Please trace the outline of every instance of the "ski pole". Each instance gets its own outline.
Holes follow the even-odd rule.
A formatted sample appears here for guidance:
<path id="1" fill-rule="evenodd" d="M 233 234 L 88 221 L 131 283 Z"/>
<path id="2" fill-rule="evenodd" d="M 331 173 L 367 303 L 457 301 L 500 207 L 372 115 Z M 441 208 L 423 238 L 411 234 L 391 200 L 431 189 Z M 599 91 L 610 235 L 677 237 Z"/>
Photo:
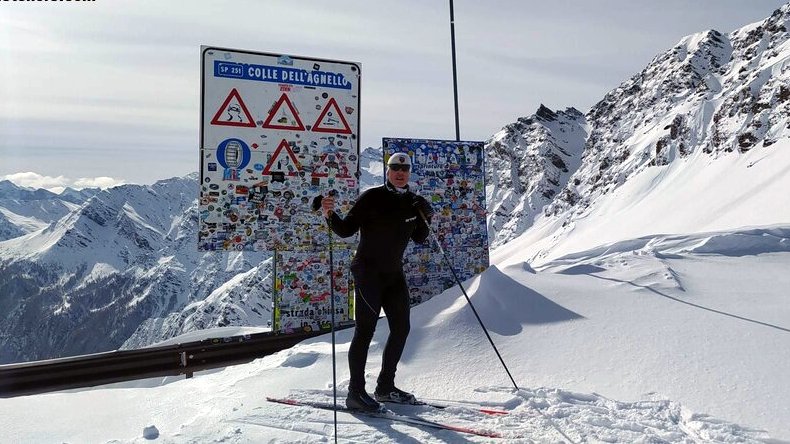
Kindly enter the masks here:
<path id="1" fill-rule="evenodd" d="M 425 215 L 421 209 L 417 208 L 417 210 L 443 256 L 448 267 L 461 290 L 477 320 L 482 328 L 487 338 L 504 368 L 512 383 L 516 390 L 520 390 L 513 377 L 484 324 L 477 312 L 473 304 L 465 290 L 448 257 L 437 237 L 431 227 Z"/>
<path id="2" fill-rule="evenodd" d="M 333 239 L 331 227 L 328 227 L 329 239 L 330 271 L 331 324 L 332 350 L 332 364 L 333 386 L 333 402 L 334 408 L 333 412 L 334 420 L 334 439 L 336 444 L 338 435 L 337 430 L 337 392 L 336 359 L 335 317 L 335 306 L 333 256 Z"/>
<path id="3" fill-rule="evenodd" d="M 334 276 L 333 262 L 333 240 L 331 224 L 327 223 L 330 266 L 330 307 L 332 353 L 333 398 L 333 413 L 334 435 L 334 442 L 338 443 L 337 422 L 337 393 L 336 360 L 335 314 Z M 313 211 L 319 210 L 324 196 L 318 195 L 313 199 L 312 206 Z"/>

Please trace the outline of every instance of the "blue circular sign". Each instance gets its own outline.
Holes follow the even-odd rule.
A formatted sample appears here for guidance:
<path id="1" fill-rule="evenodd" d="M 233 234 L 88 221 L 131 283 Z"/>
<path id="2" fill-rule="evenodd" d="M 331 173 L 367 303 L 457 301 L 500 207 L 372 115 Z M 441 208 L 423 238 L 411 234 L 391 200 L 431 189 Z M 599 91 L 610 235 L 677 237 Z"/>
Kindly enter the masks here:
<path id="1" fill-rule="evenodd" d="M 249 146 L 242 140 L 235 138 L 231 138 L 225 140 L 218 145 L 216 154 L 219 164 L 226 169 L 242 169 L 249 163 L 251 156 L 251 152 Z"/>

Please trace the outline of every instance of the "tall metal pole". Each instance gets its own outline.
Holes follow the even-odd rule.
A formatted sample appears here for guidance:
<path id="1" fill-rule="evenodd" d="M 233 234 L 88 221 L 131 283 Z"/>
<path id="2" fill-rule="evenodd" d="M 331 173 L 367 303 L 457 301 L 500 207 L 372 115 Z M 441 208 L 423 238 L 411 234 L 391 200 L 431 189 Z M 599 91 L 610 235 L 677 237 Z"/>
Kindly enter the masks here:
<path id="1" fill-rule="evenodd" d="M 457 75 L 456 62 L 455 36 L 454 25 L 454 17 L 453 0 L 449 0 L 450 12 L 450 24 L 451 38 L 452 56 L 453 78 L 454 97 L 455 119 L 455 127 L 456 141 L 460 141 L 459 111 L 458 100 Z"/>
<path id="2" fill-rule="evenodd" d="M 431 228 L 429 223 L 423 212 L 418 210 L 420 215 L 441 252 L 448 266 L 474 314 L 477 319 L 496 354 L 504 368 L 514 387 L 518 392 L 519 388 L 505 362 L 487 330 L 465 290 L 450 261 L 440 242 Z M 449 0 L 450 6 L 450 21 L 451 37 L 454 93 L 455 115 L 456 141 L 460 141 L 458 96 L 456 59 L 454 23 L 454 17 L 453 0 Z"/>

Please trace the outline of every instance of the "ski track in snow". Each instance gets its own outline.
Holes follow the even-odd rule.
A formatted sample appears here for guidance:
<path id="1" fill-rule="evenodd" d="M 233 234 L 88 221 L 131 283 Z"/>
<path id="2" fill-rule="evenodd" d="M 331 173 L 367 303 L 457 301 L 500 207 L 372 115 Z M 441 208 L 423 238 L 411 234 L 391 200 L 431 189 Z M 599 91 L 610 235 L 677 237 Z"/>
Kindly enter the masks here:
<path id="1" fill-rule="evenodd" d="M 433 400 L 450 405 L 446 410 L 423 406 L 386 405 L 389 409 L 399 413 L 415 415 L 428 420 L 502 434 L 503 438 L 496 442 L 625 442 L 636 443 L 669 442 L 673 443 L 728 442 L 757 443 L 766 436 L 759 431 L 747 429 L 728 422 L 689 412 L 676 403 L 660 399 L 631 402 L 620 402 L 595 394 L 585 394 L 546 388 L 516 390 L 508 387 L 479 388 L 478 392 L 498 395 L 508 400 L 497 403 L 486 403 L 487 407 L 508 409 L 509 415 L 488 415 L 479 412 L 473 407 L 481 404 L 470 401 Z M 421 443 L 490 442 L 492 438 L 479 437 L 452 431 L 436 430 L 338 411 L 338 430 L 341 442 Z M 309 407 L 266 404 L 253 409 L 252 413 L 229 419 L 229 423 L 288 432 L 283 438 L 290 442 L 312 442 L 330 440 L 333 435 L 333 412 Z M 290 398 L 305 401 L 331 402 L 332 390 L 303 390 L 292 392 Z M 338 390 L 338 403 L 342 406 L 345 390 Z"/>

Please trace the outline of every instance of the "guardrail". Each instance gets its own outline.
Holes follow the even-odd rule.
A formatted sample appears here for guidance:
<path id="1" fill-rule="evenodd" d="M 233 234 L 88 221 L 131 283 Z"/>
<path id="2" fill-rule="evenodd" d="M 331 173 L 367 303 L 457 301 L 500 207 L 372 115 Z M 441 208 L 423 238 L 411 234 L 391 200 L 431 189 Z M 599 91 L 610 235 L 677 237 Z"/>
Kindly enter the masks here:
<path id="1" fill-rule="evenodd" d="M 89 387 L 118 382 L 162 376 L 183 375 L 190 377 L 198 371 L 244 363 L 291 347 L 304 340 L 327 333 L 329 331 L 314 331 L 287 334 L 270 332 L 222 338 L 213 338 L 188 343 L 131 350 L 124 350 L 39 361 L 0 365 L 0 398 L 6 398 L 69 389 Z M 352 325 L 336 326 L 336 330 L 349 329 Z"/>

